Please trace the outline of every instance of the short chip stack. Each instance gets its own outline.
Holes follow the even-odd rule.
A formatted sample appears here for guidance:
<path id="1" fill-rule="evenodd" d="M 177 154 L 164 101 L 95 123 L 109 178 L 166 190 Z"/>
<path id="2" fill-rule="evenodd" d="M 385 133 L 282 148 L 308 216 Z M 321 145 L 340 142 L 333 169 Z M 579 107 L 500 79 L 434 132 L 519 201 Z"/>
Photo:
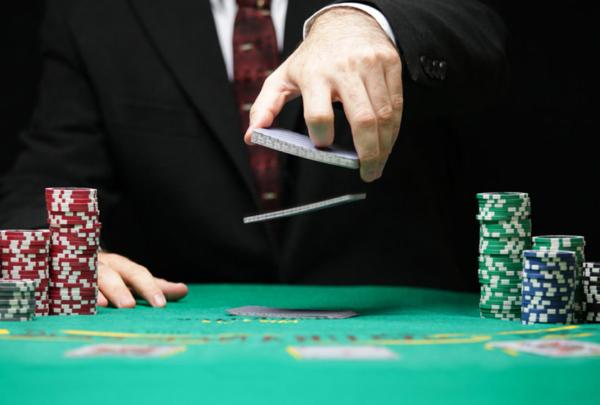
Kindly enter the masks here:
<path id="1" fill-rule="evenodd" d="M 585 261 L 585 239 L 583 236 L 571 235 L 544 235 L 533 237 L 533 250 L 560 250 L 571 251 L 575 253 L 576 257 L 575 286 L 575 319 L 575 323 L 581 323 L 585 321 L 585 315 L 583 307 L 583 291 L 581 282 L 583 269 L 583 265 Z"/>
<path id="2" fill-rule="evenodd" d="M 575 288 L 576 256 L 574 252 L 562 250 L 528 250 L 523 252 L 524 265 L 523 269 L 522 296 L 522 314 L 521 319 L 523 324 L 548 323 L 570 324 L 574 322 L 575 304 Z"/>
<path id="3" fill-rule="evenodd" d="M 99 210 L 96 190 L 83 188 L 46 188 L 45 195 L 51 234 L 50 255 L 50 315 L 92 315 L 96 313 L 97 282 L 97 257 L 99 246 L 100 231 Z"/>
<path id="4" fill-rule="evenodd" d="M 480 222 L 479 267 L 478 275 L 481 288 L 480 305 L 481 317 L 508 320 L 520 320 L 521 300 L 521 292 L 522 250 L 530 248 L 531 240 L 531 209 L 530 198 L 526 193 L 510 192 L 482 193 L 477 194 L 479 209 L 477 218 Z"/>
<path id="5" fill-rule="evenodd" d="M 584 264 L 582 275 L 583 297 L 583 308 L 585 312 L 585 318 L 588 323 L 600 323 L 600 263 L 596 262 L 588 262 Z"/>
<path id="6" fill-rule="evenodd" d="M 0 233 L 0 274 L 3 279 L 20 280 L 32 280 L 37 282 L 34 296 L 36 303 L 35 314 L 38 316 L 46 316 L 49 312 L 48 289 L 49 278 L 48 259 L 50 232 L 47 230 L 2 230 Z"/>
<path id="7" fill-rule="evenodd" d="M 0 321 L 28 321 L 33 319 L 35 315 L 36 305 L 35 295 L 37 283 L 35 280 L 18 280 L 0 279 Z"/>

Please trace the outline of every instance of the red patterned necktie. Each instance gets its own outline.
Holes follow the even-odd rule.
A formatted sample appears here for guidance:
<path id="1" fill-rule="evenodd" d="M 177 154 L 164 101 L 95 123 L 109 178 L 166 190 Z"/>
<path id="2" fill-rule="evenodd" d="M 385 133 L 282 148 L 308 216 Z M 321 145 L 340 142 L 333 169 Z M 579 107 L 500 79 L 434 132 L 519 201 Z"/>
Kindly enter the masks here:
<path id="1" fill-rule="evenodd" d="M 279 64 L 279 54 L 275 32 L 270 13 L 270 0 L 237 0 L 238 8 L 234 29 L 233 43 L 234 55 L 234 87 L 242 126 L 241 131 L 245 132 L 249 125 L 249 112 L 252 104 L 258 95 L 265 79 Z M 252 146 L 248 148 L 250 165 L 263 210 L 273 210 L 279 208 L 280 194 L 281 190 L 279 160 L 278 152 L 259 146 Z"/>

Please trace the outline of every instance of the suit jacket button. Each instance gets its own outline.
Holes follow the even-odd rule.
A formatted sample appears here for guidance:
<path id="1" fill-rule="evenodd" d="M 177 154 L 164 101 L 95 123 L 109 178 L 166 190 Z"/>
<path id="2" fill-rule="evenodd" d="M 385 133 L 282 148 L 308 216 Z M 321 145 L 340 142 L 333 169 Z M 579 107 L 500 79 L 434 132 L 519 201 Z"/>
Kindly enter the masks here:
<path id="1" fill-rule="evenodd" d="M 447 64 L 445 61 L 441 61 L 439 64 L 440 75 L 440 79 L 443 80 L 445 80 L 447 71 Z"/>

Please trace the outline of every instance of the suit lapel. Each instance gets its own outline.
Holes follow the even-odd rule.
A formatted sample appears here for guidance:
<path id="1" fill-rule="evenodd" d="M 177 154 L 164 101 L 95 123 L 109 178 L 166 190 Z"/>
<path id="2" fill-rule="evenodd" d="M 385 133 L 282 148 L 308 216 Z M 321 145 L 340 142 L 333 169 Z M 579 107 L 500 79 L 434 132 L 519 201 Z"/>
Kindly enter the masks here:
<path id="1" fill-rule="evenodd" d="M 243 143 L 239 117 L 235 108 L 236 103 L 232 87 L 227 76 L 209 0 L 130 0 L 148 34 L 183 89 L 211 128 L 242 177 L 246 186 L 253 195 L 255 202 L 258 203 L 249 166 L 246 147 Z"/>

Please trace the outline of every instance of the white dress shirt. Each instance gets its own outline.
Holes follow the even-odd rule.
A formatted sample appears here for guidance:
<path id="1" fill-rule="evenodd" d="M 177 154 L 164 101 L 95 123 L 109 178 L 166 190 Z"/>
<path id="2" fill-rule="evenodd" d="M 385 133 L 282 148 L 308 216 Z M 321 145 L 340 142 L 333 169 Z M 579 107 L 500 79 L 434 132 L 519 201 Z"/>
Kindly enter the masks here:
<path id="1" fill-rule="evenodd" d="M 237 10 L 237 4 L 236 0 L 211 0 L 211 6 L 221 49 L 225 64 L 229 80 L 233 81 L 233 41 L 234 27 Z M 342 3 L 326 7 L 320 10 L 308 19 L 304 25 L 304 36 L 306 34 L 315 17 L 327 9 L 334 7 L 352 7 L 357 8 L 371 15 L 381 26 L 390 38 L 395 42 L 394 36 L 390 25 L 387 20 L 381 12 L 374 8 L 363 4 L 355 3 Z M 279 50 L 283 50 L 285 25 L 288 4 L 288 0 L 271 0 L 271 15 L 277 40 Z"/>

